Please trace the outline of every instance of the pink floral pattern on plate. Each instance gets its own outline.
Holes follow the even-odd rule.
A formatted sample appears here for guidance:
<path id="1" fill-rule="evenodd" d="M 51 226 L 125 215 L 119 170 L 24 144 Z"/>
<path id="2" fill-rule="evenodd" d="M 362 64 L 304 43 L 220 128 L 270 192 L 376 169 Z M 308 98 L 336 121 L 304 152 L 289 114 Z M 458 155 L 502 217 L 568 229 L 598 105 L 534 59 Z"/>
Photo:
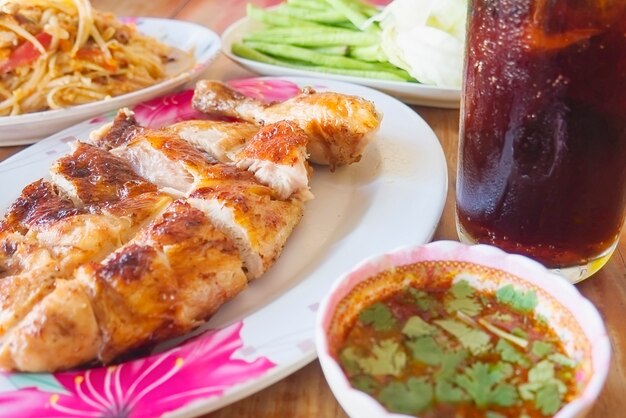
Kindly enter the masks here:
<path id="1" fill-rule="evenodd" d="M 244 322 L 239 322 L 223 329 L 206 333 L 194 340 L 163 353 L 113 366 L 58 373 L 53 374 L 63 388 L 57 392 L 46 392 L 29 386 L 17 391 L 0 393 L 0 410 L 3 416 L 16 417 L 20 416 L 93 417 L 109 416 L 122 417 L 152 417 L 177 409 L 196 399 L 222 395 L 229 388 L 260 376 L 276 365 L 264 357 L 250 362 L 234 358 L 233 354 L 244 345 L 240 335 Z"/>
<path id="2" fill-rule="evenodd" d="M 184 90 L 184 91 L 156 98 L 140 104 L 133 108 L 137 121 L 142 125 L 152 128 L 158 128 L 175 123 L 187 120 L 196 119 L 207 119 L 207 115 L 196 110 L 192 107 L 191 102 L 193 95 L 193 90 Z"/>
<path id="3" fill-rule="evenodd" d="M 113 366 L 48 374 L 0 373 L 0 380 L 9 381 L 14 389 L 0 388 L 0 417 L 102 417 L 109 416 L 134 418 L 159 416 L 183 407 L 191 402 L 212 397 L 220 397 L 230 388 L 262 376 L 277 365 L 264 357 L 259 357 L 250 362 L 238 359 L 236 354 L 245 345 L 241 335 L 245 319 L 226 328 L 207 332 L 194 339 L 167 351 Z M 191 119 L 207 119 L 208 115 L 198 112 L 191 105 L 193 90 L 186 90 L 138 104 L 133 109 L 140 124 L 154 128 Z M 241 93 L 266 102 L 286 100 L 298 94 L 300 87 L 292 81 L 260 78 L 229 81 L 230 85 Z M 114 112 L 88 121 L 93 124 L 112 121 Z"/>
<path id="4" fill-rule="evenodd" d="M 282 101 L 289 99 L 297 95 L 301 88 L 296 84 L 290 81 L 278 79 L 267 79 L 249 78 L 245 79 L 233 80 L 228 82 L 229 85 L 244 95 L 267 102 Z"/>

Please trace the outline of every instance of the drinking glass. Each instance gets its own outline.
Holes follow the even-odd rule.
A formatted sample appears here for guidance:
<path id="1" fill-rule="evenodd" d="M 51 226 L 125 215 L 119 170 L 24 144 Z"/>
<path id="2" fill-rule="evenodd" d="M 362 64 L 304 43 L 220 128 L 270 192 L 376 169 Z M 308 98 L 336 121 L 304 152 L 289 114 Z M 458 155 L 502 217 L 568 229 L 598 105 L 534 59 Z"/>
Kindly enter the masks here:
<path id="1" fill-rule="evenodd" d="M 585 279 L 604 265 L 617 245 L 626 210 L 626 0 L 470 0 L 463 91 L 457 184 L 457 230 L 462 241 L 492 244 L 510 252 L 526 255 L 559 272 L 573 282 Z"/>

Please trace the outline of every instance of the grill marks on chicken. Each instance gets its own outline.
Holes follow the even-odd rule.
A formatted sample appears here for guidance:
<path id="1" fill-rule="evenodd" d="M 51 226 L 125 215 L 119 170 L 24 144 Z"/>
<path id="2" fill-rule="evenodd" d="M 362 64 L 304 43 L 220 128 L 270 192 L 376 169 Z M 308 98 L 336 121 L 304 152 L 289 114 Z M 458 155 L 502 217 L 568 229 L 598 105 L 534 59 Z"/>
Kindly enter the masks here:
<path id="1" fill-rule="evenodd" d="M 274 189 L 263 184 L 250 172 L 241 170 L 233 166 L 217 164 L 208 169 L 202 181 L 187 200 L 190 205 L 203 211 L 217 227 L 231 238 L 239 250 L 247 276 L 251 280 L 259 277 L 271 266 L 280 253 L 288 237 L 303 215 L 306 193 L 297 193 L 284 201 Z"/>
<path id="2" fill-rule="evenodd" d="M 308 189 L 308 165 L 305 158 L 306 138 L 299 128 L 287 124 L 268 128 L 230 154 L 235 160 L 240 153 L 252 165 L 260 163 L 288 167 L 305 177 L 295 182 L 298 186 L 276 191 L 259 179 L 259 174 L 240 167 L 232 160 L 224 164 L 167 130 L 140 130 L 112 149 L 108 133 L 93 142 L 100 146 L 76 143 L 73 153 L 57 161 L 50 170 L 55 184 L 42 181 L 28 187 L 8 212 L 2 227 L 7 233 L 34 239 L 34 249 L 47 248 L 46 256 L 37 257 L 46 275 L 13 275 L 1 279 L 0 291 L 14 297 L 6 298 L 6 318 L 0 318 L 2 345 L 0 349 L 0 368 L 30 371 L 65 369 L 95 360 L 107 362 L 126 352 L 187 332 L 202 323 L 223 304 L 245 288 L 249 279 L 257 278 L 273 264 L 303 213 L 304 203 L 310 196 Z M 19 240 L 5 242 L 5 259 L 15 261 L 16 246 L 24 247 L 23 253 L 33 258 L 39 253 Z M 59 268 L 62 253 L 74 257 Z M 188 196 L 172 202 L 172 197 L 158 190 L 168 191 L 175 196 Z M 61 300 L 70 297 L 69 306 L 61 306 Z M 157 173 L 168 173 L 169 179 Z"/>
<path id="3" fill-rule="evenodd" d="M 267 116 L 261 125 L 245 122 L 188 121 L 157 130 L 139 126 L 130 111 L 121 110 L 113 122 L 90 135 L 90 144 L 76 142 L 71 154 L 58 160 L 51 168 L 51 182 L 42 180 L 27 186 L 0 223 L 0 368 L 37 372 L 65 369 L 98 360 L 106 363 L 123 354 L 187 332 L 201 324 L 221 306 L 271 267 L 303 214 L 305 202 L 312 197 L 307 184 L 312 173 L 307 161 L 307 143 L 310 152 L 312 125 L 297 118 L 270 123 Z M 345 158 L 344 148 L 327 149 L 331 166 L 359 159 L 355 155 Z M 223 101 L 220 110 L 243 112 L 247 106 L 258 111 L 258 104 Z"/>
<path id="4" fill-rule="evenodd" d="M 60 159 L 54 163 L 51 169 L 52 181 L 58 185 L 77 205 L 86 205 L 112 202 L 128 198 L 132 198 L 144 193 L 157 191 L 157 187 L 137 174 L 126 161 L 113 155 L 102 149 L 82 142 L 78 142 L 73 145 L 73 153 Z"/>
<path id="5" fill-rule="evenodd" d="M 358 162 L 366 145 L 371 141 L 372 134 L 379 128 L 381 117 L 372 103 L 359 97 L 344 95 L 332 92 L 317 92 L 311 88 L 303 89 L 299 95 L 287 101 L 267 104 L 242 95 L 219 81 L 204 80 L 198 82 L 193 99 L 194 108 L 206 113 L 236 118 L 259 125 L 267 125 L 285 120 L 293 122 L 305 132 L 310 139 L 308 146 L 309 160 L 315 163 L 330 166 L 332 171 L 336 167 Z"/>

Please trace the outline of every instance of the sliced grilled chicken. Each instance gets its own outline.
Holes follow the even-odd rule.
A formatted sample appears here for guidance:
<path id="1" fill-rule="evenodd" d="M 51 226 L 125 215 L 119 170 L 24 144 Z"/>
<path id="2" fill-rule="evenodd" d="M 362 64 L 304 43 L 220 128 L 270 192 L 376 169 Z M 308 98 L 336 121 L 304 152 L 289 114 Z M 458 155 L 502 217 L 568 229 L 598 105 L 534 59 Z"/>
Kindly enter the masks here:
<path id="1" fill-rule="evenodd" d="M 78 143 L 74 153 L 59 160 L 53 167 L 53 177 L 72 198 L 66 197 L 61 189 L 51 183 L 41 180 L 26 187 L 20 196 L 9 209 L 0 228 L 0 322 L 0 340 L 10 327 L 19 321 L 44 297 L 53 290 L 57 280 L 64 280 L 71 276 L 76 268 L 85 262 L 101 260 L 133 237 L 140 226 L 148 222 L 165 208 L 171 201 L 170 197 L 157 191 L 155 186 L 136 176 L 127 164 L 106 152 L 89 145 Z"/>
<path id="2" fill-rule="evenodd" d="M 302 198 L 312 198 L 308 188 L 309 174 L 309 167 L 307 162 L 306 145 L 308 141 L 307 135 L 296 125 L 292 122 L 283 121 L 261 128 L 256 134 L 235 157 L 237 166 L 252 171 L 259 181 L 275 190 L 282 199 L 286 199 L 296 192 L 302 192 Z"/>
<path id="3" fill-rule="evenodd" d="M 238 118 L 253 123 L 265 125 L 284 120 L 295 122 L 311 138 L 308 148 L 311 162 L 329 165 L 333 168 L 359 161 L 365 147 L 372 137 L 372 133 L 378 129 L 381 117 L 371 102 L 358 97 L 329 92 L 316 92 L 312 89 L 303 89 L 299 95 L 284 102 L 267 104 L 242 95 L 219 81 L 204 80 L 197 83 L 193 100 L 194 108 L 206 113 Z"/>
<path id="4" fill-rule="evenodd" d="M 17 325 L 8 332 L 0 349 L 0 368 L 33 371 L 66 369 L 96 359 L 106 362 L 129 350 L 151 344 L 191 330 L 213 313 L 217 308 L 243 290 L 247 284 L 237 249 L 225 235 L 216 229 L 202 212 L 181 201 L 176 201 L 134 240 L 99 263 L 90 263 L 79 269 L 75 280 L 62 281 Z"/>
<path id="5" fill-rule="evenodd" d="M 281 199 L 277 192 L 262 183 L 251 173 L 230 165 L 216 164 L 209 169 L 205 178 L 187 200 L 190 205 L 203 211 L 212 221 L 219 228 L 232 238 L 240 251 L 247 276 L 250 280 L 257 278 L 271 266 L 281 252 L 286 240 L 303 215 L 305 197 L 297 193 L 287 200 Z"/>
<path id="6" fill-rule="evenodd" d="M 142 133 L 133 138 L 129 143 L 111 149 L 111 153 L 122 158 L 130 163 L 136 173 L 170 193 L 180 196 L 187 195 L 194 187 L 206 166 L 216 162 L 213 158 L 171 132 L 160 130 L 151 130 L 145 129 Z"/>
<path id="7" fill-rule="evenodd" d="M 106 150 L 112 149 L 130 142 L 134 137 L 143 132 L 144 128 L 139 125 L 136 120 L 132 111 L 127 108 L 121 108 L 112 122 L 105 124 L 100 128 L 91 132 L 89 136 L 89 141 L 93 144 Z"/>
<path id="8" fill-rule="evenodd" d="M 136 174 L 128 162 L 98 147 L 82 142 L 76 142 L 72 144 L 73 152 L 69 155 L 57 160 L 52 166 L 50 171 L 53 182 L 69 196 L 75 204 L 79 206 L 112 202 L 131 197 L 135 197 L 144 193 L 157 191 L 157 187 Z"/>
<path id="9" fill-rule="evenodd" d="M 0 368 L 7 370 L 16 370 L 32 372 L 51 371 L 77 366 L 93 360 L 101 344 L 99 327 L 92 308 L 91 302 L 83 285 L 75 280 L 58 280 L 55 284 L 55 288 L 43 298 L 26 314 L 22 320 L 4 335 L 0 349 Z"/>
<path id="10" fill-rule="evenodd" d="M 256 134 L 259 129 L 256 125 L 244 122 L 231 122 L 200 120 L 194 120 L 177 123 L 165 129 L 202 150 L 219 162 L 226 163 L 232 162 L 236 153 Z"/>
<path id="11" fill-rule="evenodd" d="M 197 106 L 246 119 L 255 124 L 192 121 L 157 130 L 140 127 L 129 110 L 120 111 L 114 122 L 93 133 L 90 144 L 76 143 L 72 153 L 53 164 L 50 182 L 42 180 L 27 186 L 0 223 L 0 369 L 37 372 L 67 369 L 98 360 L 107 363 L 127 352 L 190 331 L 212 315 L 222 304 L 242 291 L 250 279 L 255 279 L 271 267 L 302 216 L 305 202 L 312 197 L 307 184 L 312 173 L 307 161 L 307 142 L 318 158 L 334 167 L 358 160 L 367 136 L 377 127 L 379 119 L 369 102 L 347 96 L 307 92 L 284 104 L 262 105 L 217 85 L 223 101 L 217 104 L 199 89 L 196 95 Z M 172 196 L 184 196 L 172 203 Z"/>

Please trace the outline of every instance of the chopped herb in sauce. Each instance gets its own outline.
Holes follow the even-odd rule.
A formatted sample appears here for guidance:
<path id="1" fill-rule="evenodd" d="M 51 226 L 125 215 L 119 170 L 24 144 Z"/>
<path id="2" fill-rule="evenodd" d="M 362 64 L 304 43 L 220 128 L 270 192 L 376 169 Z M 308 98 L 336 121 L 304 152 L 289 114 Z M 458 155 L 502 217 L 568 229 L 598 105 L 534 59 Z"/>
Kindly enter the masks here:
<path id="1" fill-rule="evenodd" d="M 463 279 L 445 287 L 429 289 L 408 288 L 376 302 L 362 310 L 337 352 L 341 366 L 354 387 L 375 397 L 390 411 L 427 418 L 436 417 L 522 417 L 535 418 L 552 416 L 566 403 L 576 395 L 575 371 L 576 363 L 565 355 L 561 342 L 552 329 L 533 313 L 538 300 L 535 292 L 519 290 L 509 284 L 493 293 L 480 292 Z"/>

